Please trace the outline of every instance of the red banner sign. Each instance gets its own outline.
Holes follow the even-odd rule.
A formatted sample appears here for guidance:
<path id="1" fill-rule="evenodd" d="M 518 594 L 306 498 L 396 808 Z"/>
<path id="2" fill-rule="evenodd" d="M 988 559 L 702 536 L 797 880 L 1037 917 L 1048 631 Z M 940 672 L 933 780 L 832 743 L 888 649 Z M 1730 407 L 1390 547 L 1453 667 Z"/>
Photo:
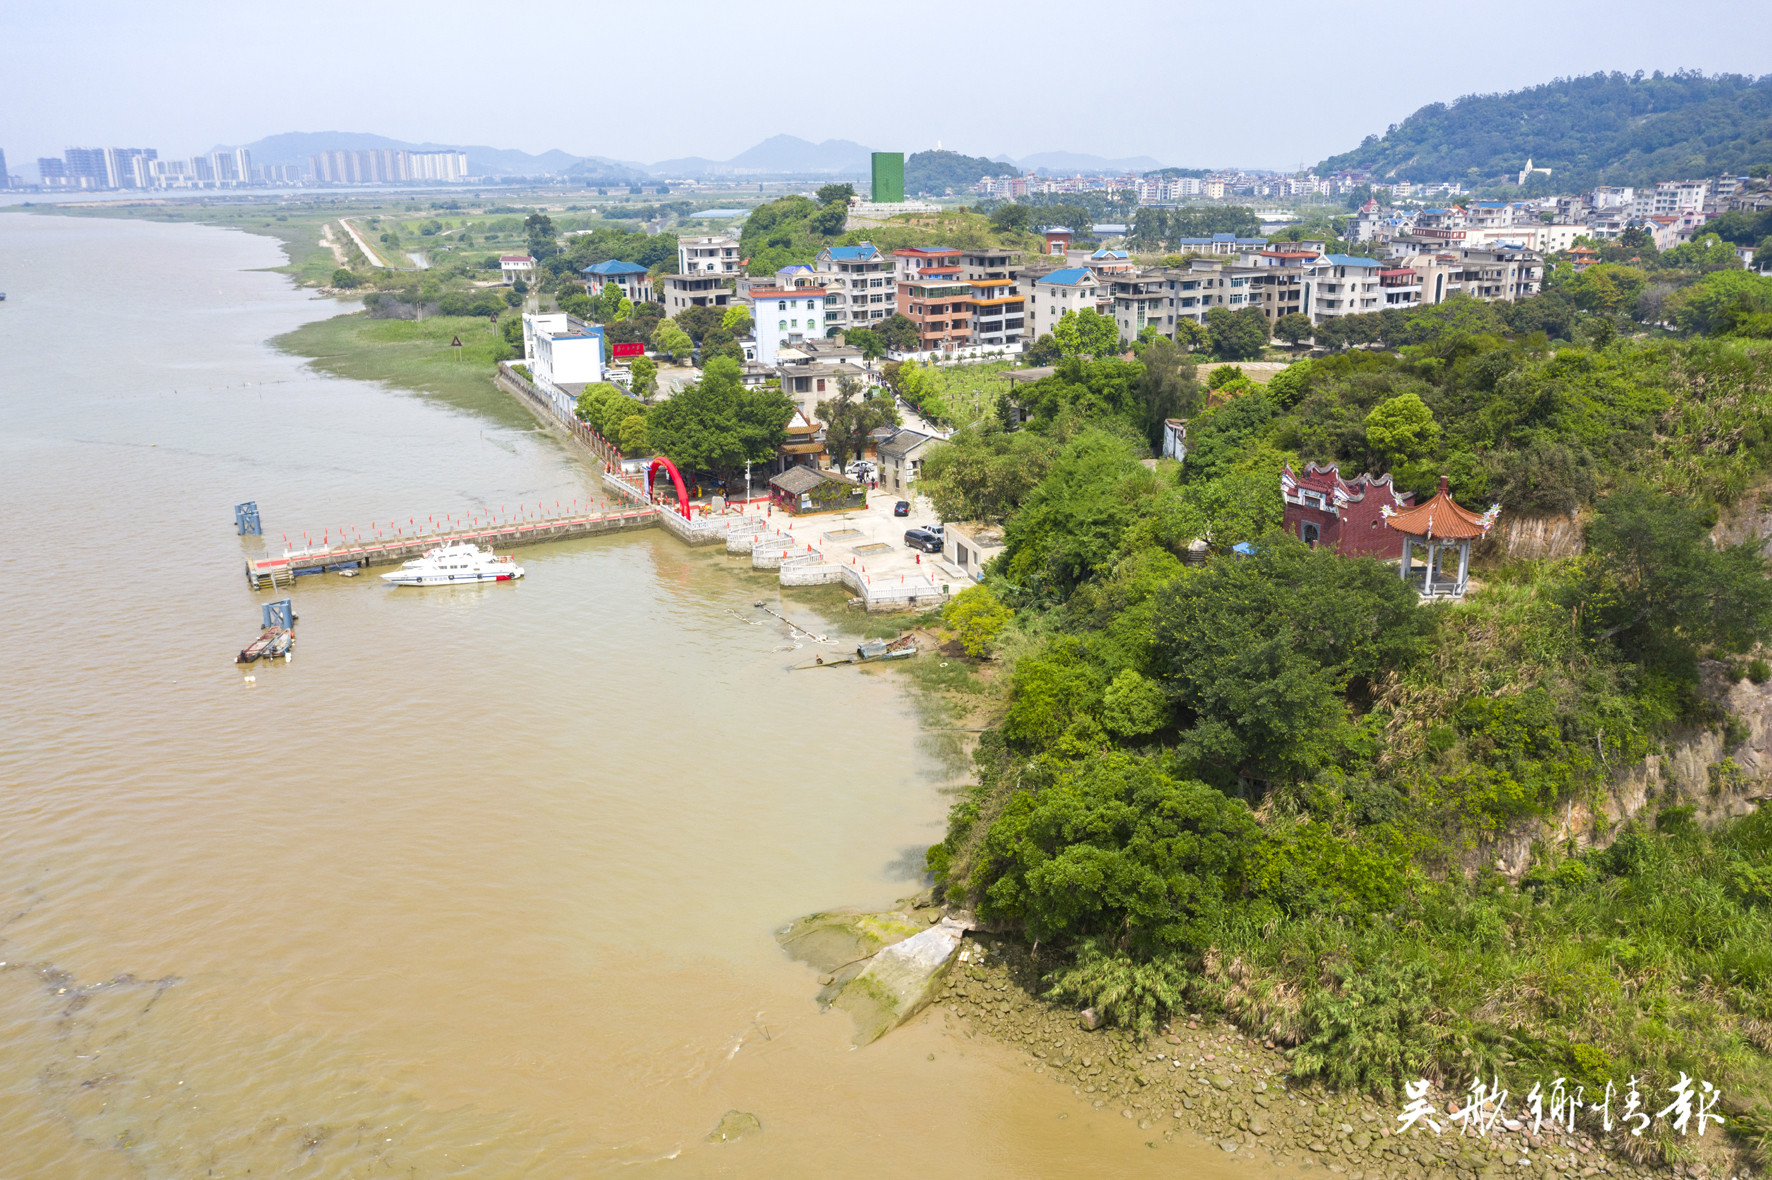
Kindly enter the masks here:
<path id="1" fill-rule="evenodd" d="M 612 346 L 612 356 L 617 359 L 627 358 L 644 355 L 645 345 L 641 342 L 633 342 L 629 343 L 617 343 Z"/>

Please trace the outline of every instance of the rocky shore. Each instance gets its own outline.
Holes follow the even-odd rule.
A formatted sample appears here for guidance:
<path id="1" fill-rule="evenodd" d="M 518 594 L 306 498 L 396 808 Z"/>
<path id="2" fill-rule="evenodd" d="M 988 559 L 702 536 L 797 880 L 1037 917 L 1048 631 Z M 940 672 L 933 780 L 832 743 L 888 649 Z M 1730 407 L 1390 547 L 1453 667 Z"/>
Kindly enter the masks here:
<path id="1" fill-rule="evenodd" d="M 1712 1130 L 1703 1156 L 1672 1166 L 1646 1163 L 1655 1145 L 1637 1139 L 1642 1162 L 1588 1136 L 1497 1126 L 1485 1137 L 1463 1136 L 1445 1119 L 1446 1095 L 1432 1095 L 1442 1133 L 1417 1128 L 1398 1134 L 1401 1103 L 1393 1107 L 1290 1080 L 1285 1050 L 1198 1014 L 1179 1016 L 1153 1037 L 1142 1039 L 1124 1030 L 1087 1028 L 1088 1017 L 1038 998 L 1040 971 L 1019 940 L 979 934 L 969 938 L 931 997 L 934 1007 L 975 1034 L 994 1038 L 1024 1052 L 1026 1065 L 1096 1109 L 1113 1110 L 1151 1136 L 1152 1145 L 1191 1135 L 1239 1158 L 1281 1171 L 1322 1172 L 1354 1180 L 1421 1178 L 1436 1180 L 1501 1180 L 1505 1178 L 1642 1177 L 1677 1175 L 1723 1178 L 1748 1175 L 1719 1131 Z M 1506 1116 L 1516 1119 L 1525 1104 L 1518 1095 L 1509 1101 Z"/>

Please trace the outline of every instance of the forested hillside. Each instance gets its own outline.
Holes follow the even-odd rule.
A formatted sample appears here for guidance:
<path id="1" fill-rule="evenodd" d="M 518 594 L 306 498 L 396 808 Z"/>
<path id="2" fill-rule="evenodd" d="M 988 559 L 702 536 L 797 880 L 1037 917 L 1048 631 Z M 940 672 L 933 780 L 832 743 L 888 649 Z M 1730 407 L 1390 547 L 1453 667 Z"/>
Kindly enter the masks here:
<path id="1" fill-rule="evenodd" d="M 1510 93 L 1466 96 L 1450 104 L 1426 105 L 1381 136 L 1370 136 L 1357 148 L 1320 162 L 1318 173 L 1366 167 L 1382 178 L 1421 181 L 1512 182 L 1529 156 L 1536 167 L 1552 168 L 1550 180 L 1538 176 L 1529 187 L 1550 187 L 1566 192 L 1601 184 L 1639 185 L 1658 180 L 1741 172 L 1772 165 L 1772 79 L 1690 72 L 1627 75 L 1614 72 L 1564 79 Z"/>
<path id="2" fill-rule="evenodd" d="M 1019 170 L 1011 165 L 980 157 L 972 157 L 948 150 L 931 150 L 912 154 L 905 161 L 905 190 L 908 195 L 943 195 L 949 191 L 960 192 L 984 177 L 1021 175 Z"/>
<path id="3" fill-rule="evenodd" d="M 1479 1075 L 1524 1095 L 1538 1079 L 1563 1078 L 1595 1095 L 1630 1078 L 1705 1077 L 1730 1094 L 1734 1142 L 1763 1153 L 1772 1136 L 1772 811 L 1705 826 L 1694 815 L 1754 792 L 1746 765 L 1721 756 L 1692 788 L 1657 787 L 1640 816 L 1606 810 L 1613 783 L 1696 732 L 1721 733 L 1723 751 L 1742 751 L 1747 731 L 1703 686 L 1772 680 L 1772 567 L 1757 541 L 1716 543 L 1711 526 L 1772 473 L 1772 279 L 1705 267 L 1696 253 L 1655 273 L 1683 285 L 1645 301 L 1646 273 L 1612 262 L 1516 305 L 1454 301 L 1369 324 L 1383 349 L 1346 349 L 1292 366 L 1261 387 L 1228 368 L 1196 382 L 1192 357 L 1160 337 L 1137 342 L 1138 360 L 1068 344 L 1054 374 L 1004 393 L 997 422 L 965 428 L 927 457 L 921 486 L 945 518 L 1000 521 L 1006 549 L 945 614 L 969 652 L 995 651 L 995 719 L 977 746 L 977 773 L 927 860 L 946 894 L 1039 949 L 1047 996 L 1147 1031 L 1176 1011 L 1216 1013 L 1285 1050 L 1290 1077 L 1391 1096 L 1419 1076 L 1456 1091 Z M 1447 476 L 1464 504 L 1580 521 L 1585 552 L 1556 560 L 1479 560 L 1480 586 L 1461 602 L 1422 606 L 1391 565 L 1310 547 L 1281 531 L 1280 470 L 1310 458 L 1388 474 L 1420 493 Z M 1607 1145 L 1635 1159 L 1690 1160 L 1692 1144 L 1662 1124 L 1640 1141 L 1617 1132 Z M 1145 462 L 1166 418 L 1187 419 L 1186 462 Z M 1558 828 L 1566 834 L 1520 842 L 1526 871 L 1498 872 L 1498 837 Z M 1681 324 L 1650 338 L 1635 315 Z"/>

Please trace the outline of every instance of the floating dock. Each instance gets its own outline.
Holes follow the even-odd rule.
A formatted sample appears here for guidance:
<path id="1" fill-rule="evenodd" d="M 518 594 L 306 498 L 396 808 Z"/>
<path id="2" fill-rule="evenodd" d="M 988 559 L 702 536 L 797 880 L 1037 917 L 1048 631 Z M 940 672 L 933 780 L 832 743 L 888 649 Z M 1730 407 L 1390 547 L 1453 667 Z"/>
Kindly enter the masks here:
<path id="1" fill-rule="evenodd" d="M 656 526 L 658 509 L 640 506 L 628 509 L 595 514 L 579 513 L 514 520 L 464 528 L 378 538 L 373 541 L 355 541 L 287 551 L 280 557 L 247 560 L 246 567 L 247 580 L 255 591 L 267 579 L 273 589 L 291 583 L 298 577 L 331 571 L 358 570 L 374 565 L 395 565 L 420 556 L 438 546 L 470 542 L 496 551 L 521 545 L 566 540 Z"/>

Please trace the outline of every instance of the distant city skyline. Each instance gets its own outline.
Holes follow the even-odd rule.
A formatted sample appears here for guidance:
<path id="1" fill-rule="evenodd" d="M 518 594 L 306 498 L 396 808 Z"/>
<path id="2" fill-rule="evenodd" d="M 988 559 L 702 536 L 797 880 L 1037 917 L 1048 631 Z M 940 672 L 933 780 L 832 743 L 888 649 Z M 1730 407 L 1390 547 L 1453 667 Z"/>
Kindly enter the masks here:
<path id="1" fill-rule="evenodd" d="M 1260 9 L 1140 0 L 1094 10 L 1034 3 L 1004 20 L 1001 7 L 904 0 L 884 23 L 873 9 L 826 9 L 809 25 L 804 7 L 767 0 L 742 7 L 691 0 L 590 12 L 593 39 L 547 32 L 564 19 L 556 8 L 494 9 L 447 0 L 418 5 L 363 6 L 326 0 L 275 12 L 190 0 L 145 9 L 108 0 L 51 6 L 11 5 L 0 11 L 0 60 L 15 98 L 0 110 L 0 144 L 14 173 L 72 146 L 150 143 L 168 157 L 190 157 L 286 131 L 363 131 L 416 143 L 477 144 L 653 163 L 679 157 L 728 158 L 775 133 L 913 152 L 940 144 L 969 155 L 1022 157 L 1045 151 L 1152 157 L 1167 165 L 1291 169 L 1347 149 L 1425 104 L 1601 70 L 1772 72 L 1772 22 L 1746 0 L 1692 0 L 1669 22 L 1665 6 L 1638 2 L 1542 4 L 1497 0 L 1481 12 L 1377 0 L 1274 0 Z M 815 86 L 804 101 L 732 102 L 733 88 L 791 77 L 796 67 L 838 71 L 857 53 L 875 53 L 892 68 L 876 75 L 863 102 L 832 102 Z M 634 67 L 641 85 L 602 85 L 598 61 Z M 177 62 L 235 62 L 241 69 L 167 69 Z M 66 64 L 77 51 L 80 84 L 71 86 Z M 378 49 L 366 60 L 350 42 Z"/>

